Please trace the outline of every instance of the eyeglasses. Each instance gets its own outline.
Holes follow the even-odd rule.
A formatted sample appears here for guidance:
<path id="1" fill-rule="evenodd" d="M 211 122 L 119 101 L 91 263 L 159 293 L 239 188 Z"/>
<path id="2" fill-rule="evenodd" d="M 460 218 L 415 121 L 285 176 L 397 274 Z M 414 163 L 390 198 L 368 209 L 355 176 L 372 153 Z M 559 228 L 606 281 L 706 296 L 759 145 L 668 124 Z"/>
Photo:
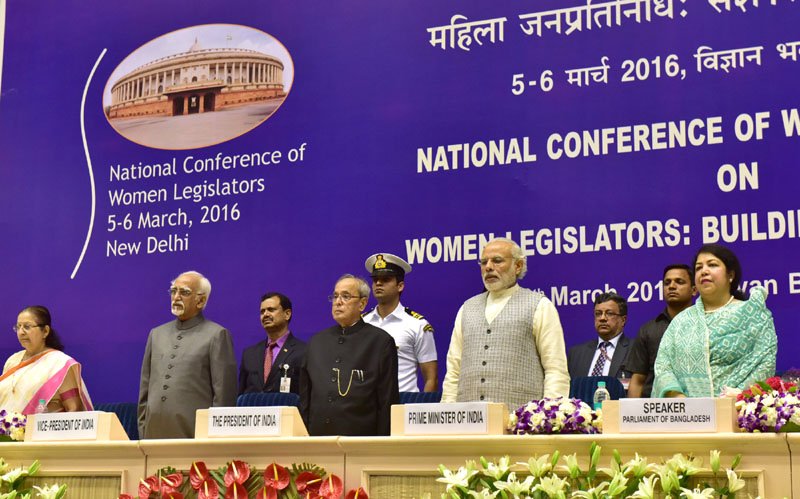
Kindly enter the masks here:
<path id="1" fill-rule="evenodd" d="M 185 298 L 190 296 L 196 293 L 188 288 L 184 288 L 170 287 L 168 291 L 169 291 L 170 296 L 177 294 Z M 204 293 L 198 292 L 195 294 L 201 295 Z"/>
<path id="2" fill-rule="evenodd" d="M 479 266 L 484 267 L 490 262 L 494 265 L 500 265 L 504 263 L 504 262 L 508 260 L 507 258 L 499 257 L 494 257 L 490 259 L 488 259 L 484 258 L 479 260 Z"/>
<path id="3" fill-rule="evenodd" d="M 612 319 L 616 317 L 621 317 L 624 315 L 622 314 L 609 311 L 595 311 L 594 314 L 595 319 L 599 319 L 605 316 L 606 317 L 610 319 Z"/>
<path id="4" fill-rule="evenodd" d="M 353 299 L 362 298 L 358 295 L 351 295 L 348 293 L 338 294 L 334 293 L 334 294 L 328 296 L 328 300 L 333 303 L 339 300 L 344 301 L 342 302 L 347 302 Z"/>
<path id="5" fill-rule="evenodd" d="M 15 333 L 17 333 L 21 330 L 25 333 L 29 333 L 32 328 L 38 327 L 42 327 L 44 325 L 40 324 L 17 324 L 12 327 L 12 328 Z"/>

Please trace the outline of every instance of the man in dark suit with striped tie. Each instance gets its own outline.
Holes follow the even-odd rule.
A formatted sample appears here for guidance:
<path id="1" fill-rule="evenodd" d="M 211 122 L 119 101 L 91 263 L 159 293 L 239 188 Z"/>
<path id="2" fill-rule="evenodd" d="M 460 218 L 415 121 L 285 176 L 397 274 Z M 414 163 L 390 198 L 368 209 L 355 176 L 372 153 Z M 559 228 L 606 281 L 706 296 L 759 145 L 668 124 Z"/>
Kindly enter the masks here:
<path id="1" fill-rule="evenodd" d="M 599 338 L 574 346 L 569 349 L 567 356 L 569 373 L 571 378 L 586 376 L 610 376 L 616 378 L 622 377 L 623 370 L 626 378 L 630 378 L 630 373 L 624 367 L 632 341 L 624 335 L 623 331 L 627 318 L 627 303 L 625 298 L 613 292 L 599 294 L 594 300 L 594 324 Z"/>
<path id="2" fill-rule="evenodd" d="M 292 335 L 288 327 L 292 316 L 292 304 L 288 297 L 278 292 L 268 292 L 261 298 L 260 318 L 267 335 L 265 339 L 245 349 L 243 353 L 239 371 L 239 394 L 251 392 L 299 392 L 299 370 L 305 356 L 306 344 Z"/>

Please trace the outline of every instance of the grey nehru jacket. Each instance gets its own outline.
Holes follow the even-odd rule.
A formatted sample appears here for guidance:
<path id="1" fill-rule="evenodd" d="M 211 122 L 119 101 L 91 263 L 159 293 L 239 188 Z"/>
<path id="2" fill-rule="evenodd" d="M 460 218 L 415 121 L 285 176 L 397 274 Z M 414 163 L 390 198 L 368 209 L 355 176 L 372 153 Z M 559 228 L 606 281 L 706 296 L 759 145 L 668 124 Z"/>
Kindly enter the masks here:
<path id="1" fill-rule="evenodd" d="M 514 409 L 534 399 L 542 399 L 544 390 L 544 371 L 533 336 L 533 316 L 543 295 L 521 287 L 511 298 L 491 324 L 486 321 L 485 312 L 488 293 L 483 293 L 468 300 L 464 304 L 462 321 L 463 339 L 462 365 L 457 398 L 458 402 L 481 401 L 506 403 L 509 409 Z"/>

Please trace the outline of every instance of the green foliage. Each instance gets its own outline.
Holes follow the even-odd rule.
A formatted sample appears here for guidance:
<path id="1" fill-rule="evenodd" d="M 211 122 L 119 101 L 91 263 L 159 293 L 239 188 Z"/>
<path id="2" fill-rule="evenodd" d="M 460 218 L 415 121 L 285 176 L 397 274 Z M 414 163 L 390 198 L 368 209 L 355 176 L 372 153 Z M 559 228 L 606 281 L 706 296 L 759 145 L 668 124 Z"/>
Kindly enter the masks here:
<path id="1" fill-rule="evenodd" d="M 9 467 L 4 460 L 0 457 L 0 499 L 62 499 L 66 493 L 66 485 L 60 485 L 24 487 L 26 478 L 34 476 L 40 470 L 40 464 L 38 460 L 34 461 L 29 467 L 19 467 L 9 470 Z"/>

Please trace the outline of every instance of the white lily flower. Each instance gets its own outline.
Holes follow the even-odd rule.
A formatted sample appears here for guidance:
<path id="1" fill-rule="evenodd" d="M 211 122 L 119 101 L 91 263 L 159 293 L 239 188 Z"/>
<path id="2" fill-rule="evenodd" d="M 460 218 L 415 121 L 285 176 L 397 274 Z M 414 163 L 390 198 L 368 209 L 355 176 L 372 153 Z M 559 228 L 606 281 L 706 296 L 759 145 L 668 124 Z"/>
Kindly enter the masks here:
<path id="1" fill-rule="evenodd" d="M 66 485 L 54 484 L 50 486 L 45 485 L 42 487 L 36 486 L 32 487 L 38 491 L 38 497 L 42 499 L 60 499 L 64 497 L 66 492 Z"/>
<path id="2" fill-rule="evenodd" d="M 682 492 L 682 496 L 686 497 L 686 499 L 713 499 L 715 492 L 713 488 L 708 488 L 701 490 L 698 487 L 692 490 L 685 488 L 681 488 Z"/>
<path id="3" fill-rule="evenodd" d="M 609 495 L 603 493 L 608 486 L 608 482 L 603 482 L 594 487 L 589 489 L 585 491 L 574 491 L 571 497 L 586 499 L 600 499 Z"/>
<path id="4" fill-rule="evenodd" d="M 638 488 L 631 496 L 631 498 L 640 499 L 654 499 L 655 495 L 655 487 L 659 479 L 656 475 L 649 475 L 651 476 L 644 477 L 640 483 L 639 482 Z"/>
<path id="5" fill-rule="evenodd" d="M 624 474 L 620 473 L 616 473 L 613 477 L 608 487 L 608 496 L 615 497 L 623 493 L 626 488 L 628 481 Z"/>
<path id="6" fill-rule="evenodd" d="M 516 473 L 510 473 L 507 481 L 497 481 L 493 483 L 494 487 L 500 491 L 506 491 L 514 497 L 517 497 L 524 493 L 529 493 L 532 485 L 535 479 L 533 476 L 528 476 L 525 480 L 521 482 L 517 480 Z"/>
<path id="7" fill-rule="evenodd" d="M 492 499 L 496 498 L 500 491 L 491 491 L 487 489 L 483 489 L 479 491 L 468 491 L 468 497 L 479 499 Z"/>
<path id="8" fill-rule="evenodd" d="M 676 454 L 665 463 L 679 475 L 693 476 L 701 471 L 702 459 L 691 456 L 686 456 L 682 454 Z M 663 477 L 662 479 L 662 485 L 663 483 Z"/>
<path id="9" fill-rule="evenodd" d="M 731 493 L 735 493 L 745 487 L 745 481 L 738 476 L 734 470 L 728 469 L 726 471 L 728 482 L 728 488 Z"/>
<path id="10" fill-rule="evenodd" d="M 663 491 L 668 494 L 674 489 L 677 489 L 679 486 L 679 481 L 676 471 L 665 466 L 658 471 L 659 477 L 661 481 Z"/>
<path id="11" fill-rule="evenodd" d="M 565 455 L 564 458 L 566 465 L 565 469 L 567 470 L 572 478 L 576 478 L 580 473 L 580 469 L 577 462 L 577 455 L 578 454 L 574 453 L 570 455 Z"/>
<path id="12" fill-rule="evenodd" d="M 443 476 L 436 479 L 436 481 L 447 484 L 446 491 L 447 493 L 457 487 L 467 488 L 469 481 L 477 472 L 477 470 L 469 470 L 463 467 L 459 468 L 455 473 L 448 469 L 441 466 L 440 470 Z"/>
<path id="13" fill-rule="evenodd" d="M 17 467 L 7 472 L 0 477 L 0 482 L 11 484 L 12 483 L 19 478 L 28 475 L 28 469 L 21 467 Z"/>
<path id="14" fill-rule="evenodd" d="M 491 477 L 496 480 L 498 480 L 508 472 L 510 468 L 510 460 L 509 456 L 504 456 L 498 460 L 497 465 L 493 462 L 489 462 L 485 468 L 485 474 Z"/>
<path id="15" fill-rule="evenodd" d="M 567 484 L 567 481 L 557 476 L 548 476 L 542 478 L 539 484 L 534 487 L 533 491 L 540 490 L 546 494 L 552 499 L 566 499 L 566 497 L 564 489 Z"/>
<path id="16" fill-rule="evenodd" d="M 551 471 L 552 468 L 549 455 L 546 455 L 538 457 L 530 457 L 527 463 L 518 463 L 520 464 L 527 465 L 530 472 L 533 477 L 538 478 Z"/>
<path id="17" fill-rule="evenodd" d="M 715 474 L 719 472 L 720 466 L 720 450 L 710 450 L 710 465 L 713 473 Z"/>
<path id="18" fill-rule="evenodd" d="M 625 463 L 623 467 L 626 472 L 630 472 L 636 478 L 642 478 L 649 471 L 653 471 L 654 465 L 648 463 L 648 458 L 641 456 L 637 453 L 636 453 L 634 458 Z"/>

